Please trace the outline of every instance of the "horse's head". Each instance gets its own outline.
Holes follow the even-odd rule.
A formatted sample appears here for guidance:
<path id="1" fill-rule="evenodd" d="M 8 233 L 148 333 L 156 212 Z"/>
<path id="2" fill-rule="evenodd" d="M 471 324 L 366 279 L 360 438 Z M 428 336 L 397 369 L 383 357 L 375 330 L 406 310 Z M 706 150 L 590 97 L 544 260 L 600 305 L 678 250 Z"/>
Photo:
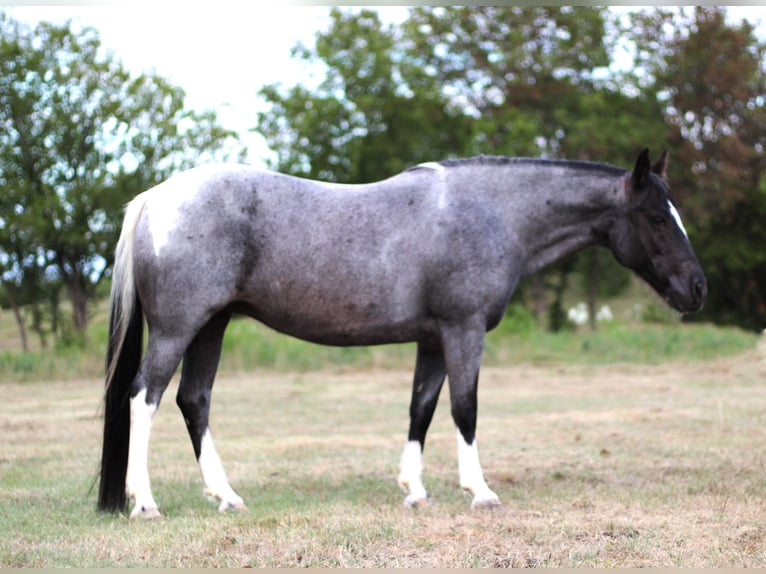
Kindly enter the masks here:
<path id="1" fill-rule="evenodd" d="M 609 235 L 610 248 L 620 263 L 633 270 L 646 281 L 676 310 L 683 313 L 700 310 L 707 292 L 706 279 L 676 209 L 671 200 L 665 176 L 667 152 L 663 153 L 655 164 L 651 164 L 647 148 L 639 156 L 634 169 L 627 177 L 625 183 L 626 204 L 622 207 Z"/>

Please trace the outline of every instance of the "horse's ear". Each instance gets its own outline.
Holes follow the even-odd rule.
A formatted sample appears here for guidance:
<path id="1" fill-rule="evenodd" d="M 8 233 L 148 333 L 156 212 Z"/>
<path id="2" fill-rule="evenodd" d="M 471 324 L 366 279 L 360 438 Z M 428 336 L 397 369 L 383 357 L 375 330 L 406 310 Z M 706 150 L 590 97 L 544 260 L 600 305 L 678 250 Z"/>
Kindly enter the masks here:
<path id="1" fill-rule="evenodd" d="M 661 176 L 664 179 L 666 179 L 666 173 L 668 152 L 666 148 L 662 153 L 660 157 L 652 166 L 651 171 L 656 174 Z"/>
<path id="2" fill-rule="evenodd" d="M 641 189 L 645 184 L 650 173 L 651 167 L 651 163 L 649 157 L 649 149 L 645 147 L 639 155 L 635 166 L 631 175 L 631 179 L 634 189 Z"/>

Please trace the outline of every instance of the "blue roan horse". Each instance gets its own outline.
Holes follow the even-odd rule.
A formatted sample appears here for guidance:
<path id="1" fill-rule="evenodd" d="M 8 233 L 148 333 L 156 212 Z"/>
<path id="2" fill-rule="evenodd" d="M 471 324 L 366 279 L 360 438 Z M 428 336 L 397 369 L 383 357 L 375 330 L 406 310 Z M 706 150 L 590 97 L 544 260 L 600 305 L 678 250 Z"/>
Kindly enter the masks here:
<path id="1" fill-rule="evenodd" d="M 316 343 L 343 346 L 417 341 L 409 432 L 397 478 L 409 506 L 425 503 L 428 495 L 421 478 L 423 444 L 445 376 L 449 379 L 451 410 L 457 430 L 459 483 L 473 495 L 472 507 L 501 504 L 485 481 L 479 461 L 476 437 L 478 376 L 486 332 L 498 324 L 520 278 L 588 245 L 608 247 L 620 263 L 638 273 L 677 311 L 692 312 L 702 307 L 707 283 L 671 198 L 665 178 L 666 153 L 653 166 L 645 149 L 630 172 L 600 163 L 483 157 L 423 164 L 388 179 L 365 185 L 326 184 L 238 165 L 207 166 L 185 171 L 135 198 L 127 208 L 114 264 L 99 501 L 100 510 L 124 511 L 130 498 L 136 500 L 131 516 L 160 516 L 150 488 L 147 460 L 151 421 L 174 371 L 184 359 L 176 402 L 184 415 L 207 494 L 220 500 L 219 510 L 244 508 L 243 499 L 230 487 L 207 426 L 212 391 L 223 335 L 232 314 L 247 314 L 281 332 Z M 147 349 L 141 358 L 144 317 L 150 334 Z"/>

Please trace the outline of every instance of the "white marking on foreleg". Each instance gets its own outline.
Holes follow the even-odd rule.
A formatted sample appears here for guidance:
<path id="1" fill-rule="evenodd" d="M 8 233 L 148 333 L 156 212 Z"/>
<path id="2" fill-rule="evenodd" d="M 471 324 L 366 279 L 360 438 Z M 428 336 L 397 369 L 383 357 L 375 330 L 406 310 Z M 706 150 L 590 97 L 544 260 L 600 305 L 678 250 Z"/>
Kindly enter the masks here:
<path id="1" fill-rule="evenodd" d="M 428 503 L 428 497 L 427 492 L 422 482 L 422 451 L 420 441 L 408 441 L 403 452 L 400 463 L 400 472 L 398 478 L 398 483 L 400 487 L 407 495 L 405 499 L 405 505 L 412 507 L 423 505 Z"/>
<path id="2" fill-rule="evenodd" d="M 483 507 L 493 507 L 502 506 L 499 498 L 486 484 L 480 464 L 476 439 L 469 445 L 464 439 L 458 428 L 457 433 L 459 477 L 460 487 L 474 495 L 471 506 L 472 508 Z"/>
<path id="3" fill-rule="evenodd" d="M 150 405 L 146 403 L 146 390 L 144 389 L 131 399 L 130 407 L 131 411 L 130 437 L 129 444 L 128 464 L 126 476 L 126 489 L 127 495 L 135 500 L 135 505 L 130 517 L 156 518 L 160 516 L 157 504 L 152 496 L 148 471 L 148 453 L 152 419 L 157 409 L 157 405 Z"/>
<path id="4" fill-rule="evenodd" d="M 214 446 L 212 436 L 208 428 L 202 438 L 200 456 L 198 461 L 206 496 L 220 501 L 219 511 L 223 512 L 229 509 L 246 510 L 243 499 L 233 491 L 228 481 L 219 456 Z"/>
<path id="5" fill-rule="evenodd" d="M 688 238 L 687 232 L 682 221 L 679 213 L 675 207 L 672 202 L 668 201 L 670 212 L 675 221 L 686 237 Z"/>

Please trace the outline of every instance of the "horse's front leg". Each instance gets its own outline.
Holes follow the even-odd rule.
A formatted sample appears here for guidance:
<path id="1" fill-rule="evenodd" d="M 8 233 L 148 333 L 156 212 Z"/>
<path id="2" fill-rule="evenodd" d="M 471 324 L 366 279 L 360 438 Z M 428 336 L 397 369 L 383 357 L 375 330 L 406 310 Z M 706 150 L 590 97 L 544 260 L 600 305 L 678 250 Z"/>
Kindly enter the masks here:
<path id="1" fill-rule="evenodd" d="M 419 344 L 413 383 L 413 390 L 410 408 L 410 425 L 407 443 L 401 458 L 398 482 L 403 491 L 407 494 L 405 505 L 412 507 L 428 504 L 428 494 L 422 482 L 422 455 L 426 433 L 431 422 L 446 372 L 444 357 L 441 349 Z"/>
<path id="2" fill-rule="evenodd" d="M 479 459 L 476 435 L 478 378 L 486 331 L 484 321 L 479 319 L 468 324 L 452 325 L 444 325 L 442 329 L 442 337 L 449 379 L 452 416 L 457 428 L 459 478 L 461 488 L 473 495 L 472 508 L 492 508 L 502 506 L 499 497 L 490 489 L 485 480 Z"/>

